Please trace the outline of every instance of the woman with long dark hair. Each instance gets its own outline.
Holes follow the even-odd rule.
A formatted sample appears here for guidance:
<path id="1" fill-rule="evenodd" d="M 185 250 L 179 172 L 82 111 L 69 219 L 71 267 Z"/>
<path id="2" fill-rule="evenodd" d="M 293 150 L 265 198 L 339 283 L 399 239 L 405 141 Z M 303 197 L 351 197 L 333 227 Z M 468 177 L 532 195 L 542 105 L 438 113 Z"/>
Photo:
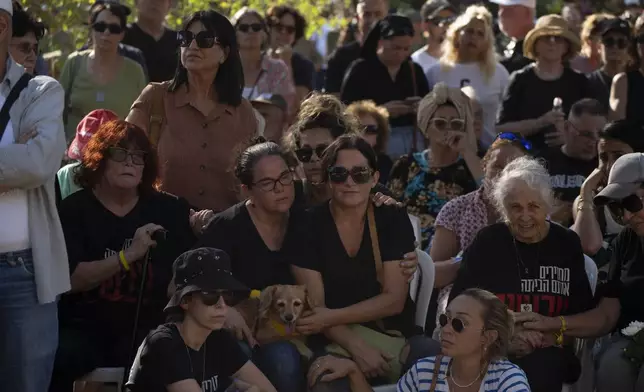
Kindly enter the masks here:
<path id="1" fill-rule="evenodd" d="M 164 164 L 161 174 L 162 189 L 187 199 L 192 206 L 221 211 L 238 202 L 235 181 L 228 169 L 232 161 L 231 151 L 236 151 L 240 144 L 247 141 L 256 134 L 257 124 L 251 104 L 242 97 L 244 79 L 235 30 L 226 17 L 216 11 L 199 11 L 189 18 L 179 33 L 180 45 L 180 61 L 173 79 L 167 82 L 149 85 L 134 104 L 127 120 L 146 130 L 152 142 L 158 145 L 159 158 Z"/>

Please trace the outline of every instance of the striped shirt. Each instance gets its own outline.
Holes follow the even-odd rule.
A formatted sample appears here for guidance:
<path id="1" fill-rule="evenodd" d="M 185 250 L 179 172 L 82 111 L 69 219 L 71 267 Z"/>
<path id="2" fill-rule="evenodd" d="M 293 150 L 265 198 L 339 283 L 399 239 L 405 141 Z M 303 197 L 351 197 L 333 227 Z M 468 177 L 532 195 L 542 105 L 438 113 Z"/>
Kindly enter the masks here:
<path id="1" fill-rule="evenodd" d="M 488 365 L 487 372 L 480 387 L 479 392 L 530 392 L 530 388 L 525 373 L 517 366 L 506 359 L 493 361 Z M 428 357 L 420 360 L 398 381 L 397 388 L 397 392 L 425 392 L 430 390 L 433 376 L 435 361 L 436 357 Z M 440 369 L 435 392 L 450 392 L 447 380 L 447 371 L 451 358 L 443 355 L 440 365 Z"/>

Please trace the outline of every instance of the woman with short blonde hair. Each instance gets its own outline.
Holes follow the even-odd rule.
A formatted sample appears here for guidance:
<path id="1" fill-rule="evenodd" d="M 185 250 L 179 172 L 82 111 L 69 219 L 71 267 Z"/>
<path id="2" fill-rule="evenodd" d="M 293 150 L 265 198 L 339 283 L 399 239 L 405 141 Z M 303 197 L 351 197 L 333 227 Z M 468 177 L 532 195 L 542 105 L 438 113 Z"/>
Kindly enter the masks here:
<path id="1" fill-rule="evenodd" d="M 606 21 L 615 18 L 615 16 L 607 13 L 596 13 L 587 17 L 583 22 L 580 35 L 582 44 L 580 54 L 570 61 L 571 68 L 581 73 L 590 73 L 598 69 L 601 65 L 601 55 L 600 51 L 601 37 L 604 27 Z"/>
<path id="2" fill-rule="evenodd" d="M 430 68 L 426 74 L 430 87 L 440 82 L 446 83 L 449 88 L 461 88 L 469 85 L 475 91 L 483 110 L 484 123 L 483 128 L 482 142 L 485 147 L 489 146 L 497 133 L 495 129 L 496 113 L 504 91 L 508 83 L 509 75 L 506 69 L 496 58 L 492 25 L 492 16 L 484 6 L 470 6 L 448 29 L 446 38 L 443 44 L 443 54 L 439 62 Z"/>

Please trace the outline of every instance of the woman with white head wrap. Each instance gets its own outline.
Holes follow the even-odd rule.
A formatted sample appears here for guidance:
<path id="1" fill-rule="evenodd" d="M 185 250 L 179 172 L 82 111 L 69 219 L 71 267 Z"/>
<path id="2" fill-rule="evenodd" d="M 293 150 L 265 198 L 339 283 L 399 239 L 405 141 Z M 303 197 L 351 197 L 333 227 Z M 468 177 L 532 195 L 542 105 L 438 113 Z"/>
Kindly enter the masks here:
<path id="1" fill-rule="evenodd" d="M 405 202 L 409 213 L 420 217 L 422 233 L 422 249 L 428 249 L 434 232 L 434 221 L 440 210 L 448 201 L 461 195 L 475 190 L 483 176 L 480 160 L 477 155 L 476 139 L 473 129 L 473 115 L 468 97 L 459 89 L 448 88 L 445 84 L 439 83 L 430 94 L 426 95 L 420 102 L 417 117 L 417 125 L 429 142 L 430 147 L 424 151 L 404 156 L 394 164 L 388 185 L 397 199 Z"/>

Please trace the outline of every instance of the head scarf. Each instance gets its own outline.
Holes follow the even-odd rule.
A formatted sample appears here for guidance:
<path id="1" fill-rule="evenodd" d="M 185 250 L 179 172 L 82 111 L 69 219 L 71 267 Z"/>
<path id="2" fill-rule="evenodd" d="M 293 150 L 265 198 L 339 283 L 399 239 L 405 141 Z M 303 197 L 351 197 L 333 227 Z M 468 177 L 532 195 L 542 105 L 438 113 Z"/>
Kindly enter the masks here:
<path id="1" fill-rule="evenodd" d="M 415 33 L 413 25 L 411 21 L 407 16 L 395 15 L 388 15 L 375 24 L 370 31 L 362 47 L 360 58 L 370 58 L 375 56 L 377 51 L 379 40 L 388 39 L 401 36 L 409 36 L 413 37 Z"/>
<path id="2" fill-rule="evenodd" d="M 459 89 L 455 88 L 450 88 L 444 83 L 437 83 L 434 87 L 431 93 L 428 94 L 420 101 L 417 113 L 417 124 L 422 133 L 427 137 L 427 131 L 429 123 L 437 109 L 439 107 L 447 103 L 452 104 L 456 109 L 460 118 L 465 121 L 465 131 L 467 135 L 468 141 L 476 152 L 477 142 L 473 127 L 473 115 L 470 100 L 466 94 Z"/>

